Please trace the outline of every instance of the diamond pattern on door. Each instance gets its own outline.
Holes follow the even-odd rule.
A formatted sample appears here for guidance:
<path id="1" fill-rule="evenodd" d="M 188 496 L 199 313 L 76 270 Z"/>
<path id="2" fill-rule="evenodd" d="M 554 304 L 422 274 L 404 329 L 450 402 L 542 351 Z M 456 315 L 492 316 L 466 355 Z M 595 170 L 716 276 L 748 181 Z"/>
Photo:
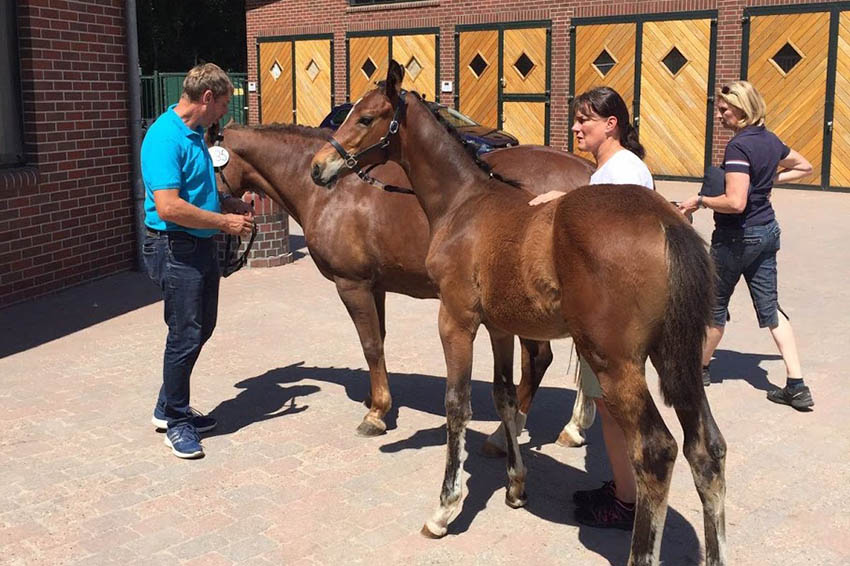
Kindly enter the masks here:
<path id="1" fill-rule="evenodd" d="M 469 67 L 475 75 L 476 77 L 480 78 L 488 66 L 487 61 L 482 57 L 480 53 L 477 53 L 470 63 Z"/>

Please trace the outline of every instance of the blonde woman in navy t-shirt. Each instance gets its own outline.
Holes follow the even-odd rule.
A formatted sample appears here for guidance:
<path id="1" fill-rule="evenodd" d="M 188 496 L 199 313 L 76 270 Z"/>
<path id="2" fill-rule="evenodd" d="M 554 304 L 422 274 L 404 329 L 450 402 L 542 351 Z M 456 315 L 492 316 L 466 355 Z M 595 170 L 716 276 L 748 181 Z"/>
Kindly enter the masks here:
<path id="1" fill-rule="evenodd" d="M 725 193 L 718 196 L 694 196 L 680 204 L 680 209 L 687 215 L 702 207 L 714 210 L 715 229 L 712 236 L 711 252 L 717 272 L 716 303 L 711 324 L 708 329 L 703 356 L 703 377 L 705 385 L 710 384 L 708 365 L 723 335 L 729 301 L 738 280 L 743 275 L 750 291 L 760 327 L 769 329 L 786 365 L 787 379 L 785 387 L 768 392 L 767 397 L 772 402 L 788 405 L 798 410 L 806 410 L 814 405 L 810 389 L 804 382 L 793 331 L 786 315 L 781 310 L 778 303 L 776 254 L 780 247 L 780 229 L 771 205 L 770 196 L 774 183 L 785 183 L 803 178 L 812 172 L 812 166 L 804 157 L 784 144 L 764 126 L 765 102 L 750 82 L 734 81 L 723 87 L 718 95 L 717 114 L 723 126 L 736 132 L 726 147 L 724 158 Z"/>

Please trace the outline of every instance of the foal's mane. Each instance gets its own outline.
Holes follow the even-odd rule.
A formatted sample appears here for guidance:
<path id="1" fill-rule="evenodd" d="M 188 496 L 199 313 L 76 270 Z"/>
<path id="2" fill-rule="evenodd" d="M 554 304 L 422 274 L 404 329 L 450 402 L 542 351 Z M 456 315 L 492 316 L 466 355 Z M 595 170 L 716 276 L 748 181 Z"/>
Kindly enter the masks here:
<path id="1" fill-rule="evenodd" d="M 324 140 L 327 141 L 331 135 L 330 129 L 318 128 L 293 124 L 283 124 L 277 123 L 252 125 L 233 124 L 227 126 L 228 129 L 239 130 L 246 130 L 260 132 L 287 134 Z"/>
<path id="2" fill-rule="evenodd" d="M 436 119 L 445 129 L 459 145 L 466 154 L 475 164 L 480 169 L 490 177 L 516 188 L 523 188 L 521 183 L 515 180 L 507 178 L 492 170 L 491 166 L 479 157 L 475 146 L 466 142 L 462 137 L 455 127 L 442 117 L 436 109 L 432 109 L 426 105 L 426 107 Z M 418 92 L 414 91 L 407 92 L 417 97 L 424 105 L 424 100 Z M 380 87 L 385 93 L 385 86 Z"/>

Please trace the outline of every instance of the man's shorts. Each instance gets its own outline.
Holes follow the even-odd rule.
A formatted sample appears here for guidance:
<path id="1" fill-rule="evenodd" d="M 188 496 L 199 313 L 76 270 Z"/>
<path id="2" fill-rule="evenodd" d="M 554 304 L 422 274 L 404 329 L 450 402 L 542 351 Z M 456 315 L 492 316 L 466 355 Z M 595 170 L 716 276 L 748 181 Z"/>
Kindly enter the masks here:
<path id="1" fill-rule="evenodd" d="M 780 227 L 775 220 L 765 225 L 745 228 L 741 230 L 716 229 L 712 235 L 711 253 L 716 269 L 716 299 L 712 317 L 712 325 L 716 327 L 725 327 L 729 301 L 739 279 L 743 275 L 749 289 L 760 327 L 775 328 L 778 324 L 778 303 L 776 254 L 780 248 Z"/>

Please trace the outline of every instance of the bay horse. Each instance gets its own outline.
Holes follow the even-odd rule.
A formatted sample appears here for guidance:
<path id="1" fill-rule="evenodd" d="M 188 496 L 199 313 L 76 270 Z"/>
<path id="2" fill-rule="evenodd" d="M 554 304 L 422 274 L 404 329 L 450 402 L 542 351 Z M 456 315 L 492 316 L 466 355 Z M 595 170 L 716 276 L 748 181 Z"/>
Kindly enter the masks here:
<path id="1" fill-rule="evenodd" d="M 645 382 L 645 364 L 649 357 L 657 369 L 663 400 L 674 407 L 684 431 L 684 448 L 703 506 L 707 565 L 725 564 L 725 442 L 712 416 L 701 382 L 701 352 L 713 296 L 713 270 L 704 242 L 680 213 L 657 193 L 632 185 L 600 185 L 581 187 L 546 205 L 531 207 L 524 192 L 488 176 L 459 147 L 414 94 L 400 92 L 404 69 L 392 60 L 384 88 L 371 91 L 355 104 L 346 120 L 312 161 L 312 178 L 319 184 L 330 187 L 359 167 L 389 160 L 402 165 L 431 226 L 426 264 L 430 277 L 439 287 L 440 308 L 438 321 L 447 367 L 447 456 L 439 507 L 423 526 L 422 535 L 441 538 L 461 505 L 464 432 L 471 415 L 470 392 L 473 338 L 482 323 L 489 331 L 494 355 L 494 399 L 506 431 L 508 480 L 506 503 L 512 507 L 524 506 L 526 474 L 513 428 L 517 404 L 512 378 L 512 335 L 544 341 L 571 335 L 579 351 L 599 377 L 606 405 L 625 433 L 638 491 L 629 561 L 631 565 L 658 564 L 668 493 L 678 447 L 656 408 Z"/>
<path id="2" fill-rule="evenodd" d="M 358 434 L 368 436 L 381 435 L 386 429 L 384 418 L 392 406 L 384 355 L 385 323 L 385 293 L 400 293 L 416 298 L 437 298 L 437 287 L 429 278 L 425 267 L 429 225 L 424 213 L 414 196 L 383 191 L 352 176 L 341 181 L 336 191 L 329 192 L 316 186 L 310 178 L 310 159 L 330 136 L 329 130 L 291 125 L 272 125 L 247 127 L 231 125 L 222 129 L 215 125 L 206 132 L 207 145 L 219 144 L 229 151 L 229 162 L 216 173 L 219 189 L 240 198 L 247 189 L 267 195 L 301 225 L 310 254 L 323 276 L 335 283 L 339 295 L 355 325 L 370 372 L 369 410 L 357 429 Z M 496 173 L 515 180 L 539 193 L 557 187 L 570 189 L 586 184 L 595 166 L 583 158 L 543 146 L 519 146 L 494 151 L 482 157 Z M 520 409 L 526 414 L 544 373 L 553 358 L 548 342 L 521 340 L 522 376 L 519 388 Z M 411 186 L 404 171 L 393 162 L 375 167 L 369 174 L 385 183 L 403 187 Z M 485 444 L 484 452 L 492 456 L 504 454 L 504 434 L 500 427 Z M 592 401 L 578 404 L 572 420 L 594 412 Z M 406 235 L 402 238 L 397 235 L 402 226 Z"/>

